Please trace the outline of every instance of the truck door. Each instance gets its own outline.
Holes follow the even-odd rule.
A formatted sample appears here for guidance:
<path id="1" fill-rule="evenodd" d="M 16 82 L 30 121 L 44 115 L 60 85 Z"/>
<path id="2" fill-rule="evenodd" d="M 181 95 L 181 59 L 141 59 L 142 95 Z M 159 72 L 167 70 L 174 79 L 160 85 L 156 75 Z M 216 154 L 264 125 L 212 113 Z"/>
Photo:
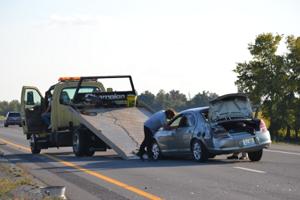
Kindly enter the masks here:
<path id="1" fill-rule="evenodd" d="M 43 129 L 43 124 L 41 116 L 43 109 L 43 102 L 44 100 L 40 92 L 37 88 L 29 86 L 25 86 L 22 88 L 21 101 L 21 110 L 22 122 L 24 134 L 26 134 L 29 138 L 31 134 L 36 133 L 40 133 Z"/>

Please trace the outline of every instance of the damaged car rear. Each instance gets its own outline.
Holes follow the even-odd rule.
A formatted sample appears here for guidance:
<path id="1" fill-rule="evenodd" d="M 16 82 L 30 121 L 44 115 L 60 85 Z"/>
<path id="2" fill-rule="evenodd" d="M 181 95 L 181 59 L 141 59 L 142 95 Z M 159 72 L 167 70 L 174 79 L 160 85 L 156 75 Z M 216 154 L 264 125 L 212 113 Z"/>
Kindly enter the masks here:
<path id="1" fill-rule="evenodd" d="M 226 154 L 237 152 L 247 152 L 251 161 L 259 161 L 262 157 L 263 149 L 268 147 L 271 143 L 270 135 L 263 120 L 257 119 L 253 117 L 251 106 L 250 102 L 246 95 L 239 93 L 221 96 L 211 101 L 209 107 L 196 108 L 183 111 L 172 120 L 167 127 L 160 129 L 154 136 L 155 141 L 152 147 L 153 159 L 159 159 L 160 156 L 166 155 L 191 154 L 196 161 L 204 161 L 217 155 Z"/>

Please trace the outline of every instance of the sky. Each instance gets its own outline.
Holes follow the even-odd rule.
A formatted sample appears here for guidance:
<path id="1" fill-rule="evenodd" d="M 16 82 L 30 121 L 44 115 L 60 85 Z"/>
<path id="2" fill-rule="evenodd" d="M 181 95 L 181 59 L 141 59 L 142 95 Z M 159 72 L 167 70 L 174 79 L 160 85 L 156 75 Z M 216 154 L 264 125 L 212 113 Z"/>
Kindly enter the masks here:
<path id="1" fill-rule="evenodd" d="M 199 92 L 206 91 L 214 92 L 220 95 L 238 91 L 235 85 L 236 75 L 233 70 L 238 62 L 242 62 L 252 59 L 247 48 L 249 43 L 254 42 L 256 35 L 269 32 L 279 34 L 300 36 L 300 1 L 295 0 L 150 0 L 17 0 L 0 0 L 0 101 L 7 100 L 20 99 L 22 85 L 37 86 L 42 93 L 50 86 L 57 83 L 59 77 L 64 76 L 132 75 L 135 87 L 139 93 L 148 90 L 155 94 L 161 89 L 167 92 L 173 89 L 179 90 L 191 98 Z"/>

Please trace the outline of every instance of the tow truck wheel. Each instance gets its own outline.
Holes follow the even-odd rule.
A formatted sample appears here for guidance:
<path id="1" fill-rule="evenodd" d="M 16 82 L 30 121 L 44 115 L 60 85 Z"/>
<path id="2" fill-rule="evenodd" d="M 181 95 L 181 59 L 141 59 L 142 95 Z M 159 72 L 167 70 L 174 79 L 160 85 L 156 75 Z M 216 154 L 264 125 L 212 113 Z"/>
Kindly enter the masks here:
<path id="1" fill-rule="evenodd" d="M 37 140 L 35 135 L 33 133 L 30 138 L 30 145 L 32 154 L 40 154 L 41 150 L 38 146 L 37 144 Z"/>
<path id="2" fill-rule="evenodd" d="M 73 136 L 73 151 L 75 155 L 79 157 L 79 156 L 83 156 L 85 153 L 84 149 L 85 143 L 83 135 L 80 131 L 80 129 L 79 131 L 78 129 L 74 131 Z"/>
<path id="3" fill-rule="evenodd" d="M 89 157 L 93 156 L 95 152 L 96 151 L 90 148 L 86 148 L 85 155 Z"/>
<path id="4" fill-rule="evenodd" d="M 252 152 L 248 152 L 248 156 L 251 161 L 257 161 L 261 160 L 263 154 L 263 150 L 261 149 L 262 150 Z"/>

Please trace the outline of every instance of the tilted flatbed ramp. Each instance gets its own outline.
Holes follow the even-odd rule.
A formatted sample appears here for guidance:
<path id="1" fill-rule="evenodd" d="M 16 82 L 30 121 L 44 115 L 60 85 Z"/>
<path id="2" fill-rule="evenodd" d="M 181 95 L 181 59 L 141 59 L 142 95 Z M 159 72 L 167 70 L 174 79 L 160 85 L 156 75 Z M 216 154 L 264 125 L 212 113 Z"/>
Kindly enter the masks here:
<path id="1" fill-rule="evenodd" d="M 146 120 L 151 114 L 150 112 L 143 108 L 134 107 L 122 108 L 106 108 L 88 109 L 83 111 L 85 112 L 80 112 L 71 107 L 70 108 L 75 117 L 76 116 L 81 124 L 85 125 L 85 126 L 108 145 L 119 155 L 124 159 L 133 159 L 137 158 L 132 152 L 138 149 L 144 137 L 143 125 Z"/>

